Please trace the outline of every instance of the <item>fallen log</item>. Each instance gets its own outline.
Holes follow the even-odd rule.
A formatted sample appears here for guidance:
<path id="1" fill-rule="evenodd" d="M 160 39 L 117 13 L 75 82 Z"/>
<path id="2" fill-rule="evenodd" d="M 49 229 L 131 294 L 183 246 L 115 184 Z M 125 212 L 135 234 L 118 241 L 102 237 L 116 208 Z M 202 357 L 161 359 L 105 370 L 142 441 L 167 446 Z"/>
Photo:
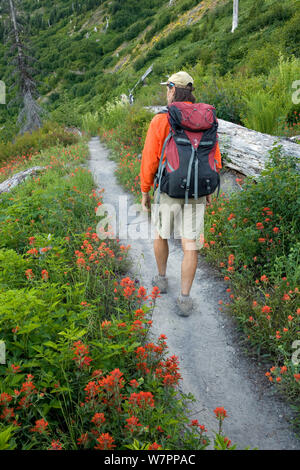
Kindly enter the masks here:
<path id="1" fill-rule="evenodd" d="M 288 156 L 300 158 L 300 145 L 288 139 L 274 136 L 258 132 L 230 122 L 218 119 L 219 123 L 218 133 L 219 137 L 221 153 L 223 154 L 224 164 L 229 168 L 238 171 L 246 176 L 258 176 L 264 168 L 269 156 L 269 152 L 276 145 L 281 145 L 284 153 Z"/>
<path id="2" fill-rule="evenodd" d="M 290 139 L 273 136 L 255 131 L 239 125 L 220 119 L 218 119 L 219 124 L 218 131 L 220 147 L 223 160 L 223 165 L 228 168 L 237 171 L 246 176 L 258 176 L 264 168 L 269 156 L 269 152 L 275 145 L 281 145 L 283 150 L 286 155 L 300 158 L 300 145 L 294 142 Z M 153 112 L 157 113 L 167 109 L 161 106 L 154 106 L 146 108 Z"/>
<path id="3" fill-rule="evenodd" d="M 44 167 L 36 166 L 34 167 L 17 173 L 10 178 L 1 183 L 0 184 L 0 194 L 2 193 L 11 191 L 12 189 L 20 184 L 27 178 L 32 175 L 33 175 L 42 170 L 46 168 Z"/>

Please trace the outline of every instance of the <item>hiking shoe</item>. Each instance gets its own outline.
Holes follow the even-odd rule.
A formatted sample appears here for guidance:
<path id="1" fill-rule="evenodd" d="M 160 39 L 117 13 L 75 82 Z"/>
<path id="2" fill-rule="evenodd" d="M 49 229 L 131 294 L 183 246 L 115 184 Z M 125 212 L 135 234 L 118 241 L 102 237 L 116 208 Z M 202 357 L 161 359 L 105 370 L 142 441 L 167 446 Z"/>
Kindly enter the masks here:
<path id="1" fill-rule="evenodd" d="M 176 304 L 177 308 L 176 313 L 180 316 L 187 317 L 192 313 L 193 307 L 193 301 L 191 297 L 189 296 L 184 296 L 180 295 L 176 300 Z"/>
<path id="2" fill-rule="evenodd" d="M 167 277 L 162 277 L 159 275 L 155 275 L 152 280 L 152 284 L 153 286 L 157 286 L 162 294 L 165 293 L 167 293 L 168 285 L 168 281 Z"/>

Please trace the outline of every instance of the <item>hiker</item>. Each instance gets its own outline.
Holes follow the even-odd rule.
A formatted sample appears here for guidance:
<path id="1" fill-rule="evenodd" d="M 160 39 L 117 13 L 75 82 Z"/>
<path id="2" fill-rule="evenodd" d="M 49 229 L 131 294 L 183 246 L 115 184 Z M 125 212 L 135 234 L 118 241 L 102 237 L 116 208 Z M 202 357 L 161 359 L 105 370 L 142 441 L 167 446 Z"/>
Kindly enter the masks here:
<path id="1" fill-rule="evenodd" d="M 149 192 L 154 184 L 154 202 L 157 209 L 153 217 L 155 230 L 154 251 L 158 270 L 158 274 L 152 279 L 152 284 L 158 287 L 161 293 L 166 293 L 168 288 L 168 280 L 166 274 L 169 251 L 168 243 L 171 228 L 180 235 L 183 252 L 183 258 L 181 268 L 181 291 L 176 301 L 176 313 L 181 316 L 189 316 L 193 309 L 193 302 L 190 293 L 198 262 L 198 249 L 203 246 L 204 236 L 204 216 L 205 206 L 211 204 L 211 195 L 220 183 L 218 172 L 221 167 L 221 156 L 216 134 L 217 124 L 214 107 L 203 103 L 196 104 L 196 100 L 192 93 L 193 89 L 193 79 L 188 73 L 181 71 L 172 75 L 166 82 L 160 84 L 167 86 L 167 96 L 168 112 L 156 114 L 149 126 L 142 155 L 140 175 L 142 198 L 142 207 L 144 211 L 150 211 L 151 207 Z M 176 147 L 179 157 L 172 165 L 180 164 L 176 172 L 170 163 L 172 155 L 176 153 Z M 199 178 L 201 170 L 209 176 L 202 182 Z M 185 120 L 185 130 L 181 126 L 182 122 L 178 122 L 183 116 Z M 201 120 L 202 133 L 196 130 Z M 193 123 L 193 115 L 197 122 Z M 199 115 L 197 109 L 203 113 Z"/>

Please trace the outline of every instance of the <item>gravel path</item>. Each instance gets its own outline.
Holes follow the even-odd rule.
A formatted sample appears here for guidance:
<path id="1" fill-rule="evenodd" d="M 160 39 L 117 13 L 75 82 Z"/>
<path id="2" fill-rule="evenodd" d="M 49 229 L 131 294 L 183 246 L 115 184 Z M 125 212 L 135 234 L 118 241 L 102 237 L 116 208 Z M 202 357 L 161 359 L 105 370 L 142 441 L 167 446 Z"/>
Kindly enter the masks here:
<path id="1" fill-rule="evenodd" d="M 166 335 L 170 353 L 178 356 L 180 360 L 180 371 L 182 375 L 181 388 L 184 393 L 192 393 L 196 399 L 191 408 L 190 417 L 207 426 L 211 437 L 217 429 L 217 423 L 213 411 L 218 406 L 224 406 L 229 416 L 224 423 L 224 432 L 239 449 L 251 448 L 266 449 L 300 449 L 300 443 L 290 428 L 289 421 L 292 417 L 290 409 L 274 392 L 274 388 L 269 386 L 264 376 L 265 368 L 260 367 L 255 361 L 244 354 L 240 345 L 240 336 L 232 318 L 219 311 L 218 300 L 227 300 L 226 285 L 218 272 L 208 265 L 203 257 L 199 255 L 199 263 L 191 294 L 195 301 L 196 309 L 189 318 L 178 317 L 174 311 L 174 302 L 180 287 L 180 270 L 182 255 L 179 241 L 171 241 L 168 266 L 169 292 L 158 299 L 153 318 L 152 334 L 155 339 L 162 333 Z M 113 205 L 118 213 L 119 197 L 128 198 L 128 206 L 133 205 L 133 200 L 117 182 L 114 173 L 117 165 L 109 158 L 109 152 L 100 142 L 98 138 L 92 138 L 89 144 L 90 152 L 89 168 L 100 188 L 104 188 L 104 203 Z M 156 268 L 151 238 L 133 240 L 120 237 L 123 242 L 131 245 L 131 254 L 134 261 L 132 275 L 138 277 L 147 289 L 152 289 L 151 280 Z M 143 213 L 140 219 L 129 217 L 128 230 L 135 230 L 139 221 L 147 222 L 147 216 Z M 119 212 L 124 215 L 124 208 Z"/>

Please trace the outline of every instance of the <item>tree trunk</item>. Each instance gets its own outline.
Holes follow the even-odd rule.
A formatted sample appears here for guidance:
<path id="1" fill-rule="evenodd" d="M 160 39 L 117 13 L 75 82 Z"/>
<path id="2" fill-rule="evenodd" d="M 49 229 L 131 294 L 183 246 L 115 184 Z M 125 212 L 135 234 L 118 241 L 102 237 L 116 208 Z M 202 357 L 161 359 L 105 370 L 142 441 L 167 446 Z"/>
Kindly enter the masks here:
<path id="1" fill-rule="evenodd" d="M 22 183 L 26 178 L 37 173 L 37 172 L 42 170 L 46 167 L 44 167 L 37 166 L 30 169 L 25 170 L 16 174 L 2 183 L 0 183 L 0 194 L 5 192 L 9 192 L 15 187 Z"/>
<path id="2" fill-rule="evenodd" d="M 33 94 L 36 93 L 35 84 L 29 73 L 30 68 L 26 61 L 25 55 L 23 51 L 24 46 L 21 41 L 17 22 L 15 6 L 13 0 L 9 0 L 10 14 L 13 30 L 14 42 L 17 49 L 17 72 L 20 78 L 19 80 L 20 84 L 20 92 L 23 102 L 23 108 L 20 113 L 18 119 L 18 123 L 22 123 L 25 117 L 25 121 L 19 132 L 21 134 L 29 132 L 42 126 L 41 116 L 43 112 L 42 108 L 38 105 L 34 99 Z M 29 59 L 27 56 L 27 62 Z"/>
<path id="3" fill-rule="evenodd" d="M 239 0 L 233 0 L 233 15 L 232 30 L 231 32 L 233 33 L 237 27 L 238 25 L 239 6 Z"/>
<path id="4" fill-rule="evenodd" d="M 218 133 L 221 153 L 224 159 L 224 165 L 228 168 L 238 171 L 246 176 L 259 176 L 261 172 L 264 168 L 269 156 L 269 152 L 274 146 L 277 141 L 279 143 L 275 145 L 282 145 L 283 150 L 286 155 L 298 157 L 300 162 L 300 146 L 289 139 L 273 136 L 255 131 L 230 122 L 218 119 L 219 124 Z"/>
<path id="5" fill-rule="evenodd" d="M 104 32 L 106 32 L 108 30 L 109 24 L 109 19 L 110 18 L 106 17 L 106 24 L 104 28 Z"/>

